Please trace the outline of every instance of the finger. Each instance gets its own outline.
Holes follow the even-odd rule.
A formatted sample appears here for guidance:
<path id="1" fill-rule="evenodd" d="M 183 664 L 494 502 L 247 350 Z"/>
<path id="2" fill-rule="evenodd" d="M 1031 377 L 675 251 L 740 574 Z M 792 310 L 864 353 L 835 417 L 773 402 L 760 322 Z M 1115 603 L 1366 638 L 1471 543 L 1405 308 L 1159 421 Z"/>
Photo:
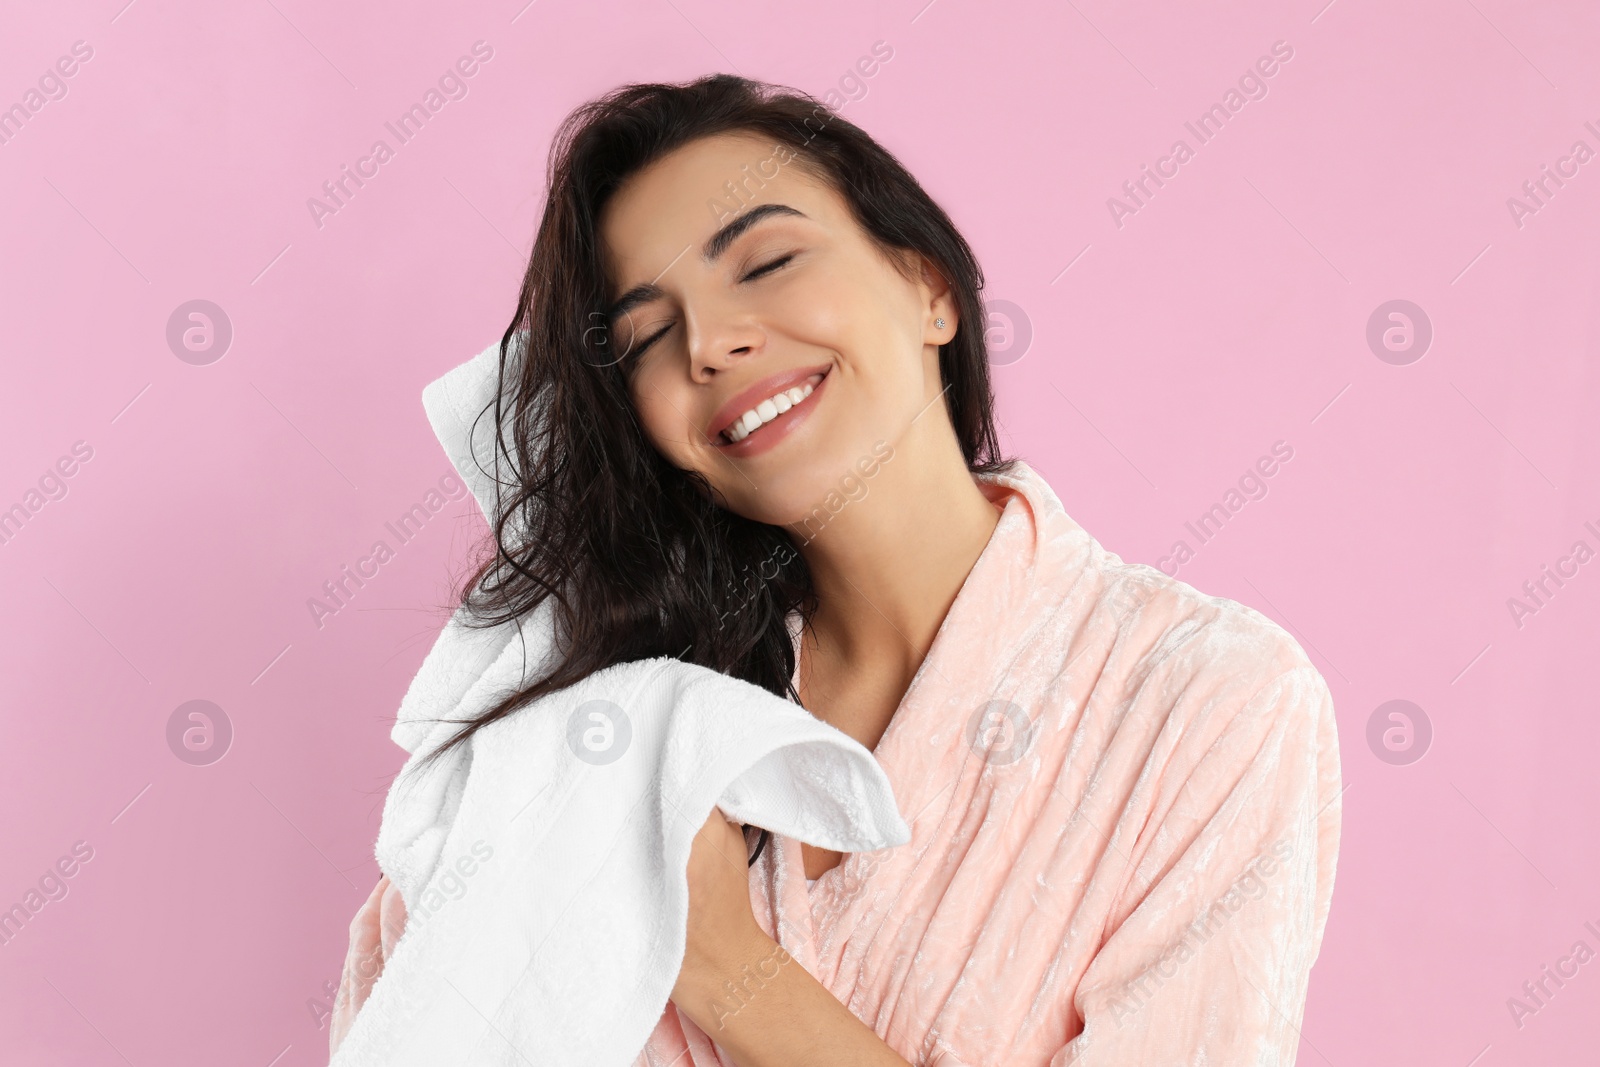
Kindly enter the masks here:
<path id="1" fill-rule="evenodd" d="M 358 1008 L 365 999 L 372 984 L 381 973 L 383 960 L 380 927 L 380 910 L 382 895 L 389 885 L 386 877 L 378 883 L 351 923 L 349 948 L 346 956 L 345 975 L 350 984 L 349 997 L 352 1008 Z"/>
<path id="2" fill-rule="evenodd" d="M 350 926 L 350 934 L 352 942 L 358 937 L 366 926 L 375 922 L 382 896 L 389 884 L 389 879 L 385 874 L 375 885 L 352 919 Z"/>
<path id="3" fill-rule="evenodd" d="M 389 959 L 395 946 L 404 930 L 406 919 L 406 912 L 403 899 L 397 887 L 389 883 L 381 897 L 379 910 L 380 944 L 382 955 L 385 960 Z"/>
<path id="4" fill-rule="evenodd" d="M 695 837 L 729 864 L 742 868 L 747 865 L 748 859 L 742 832 L 735 823 L 724 814 L 719 807 L 715 805 Z"/>
<path id="5" fill-rule="evenodd" d="M 385 876 L 376 884 L 350 924 L 350 940 L 330 1019 L 330 1056 L 335 1053 L 353 1024 L 357 1012 L 367 998 L 377 973 L 381 973 L 381 947 L 379 940 L 378 926 L 382 895 L 388 886 L 388 880 Z"/>
<path id="6" fill-rule="evenodd" d="M 352 919 L 349 930 L 349 947 L 347 955 L 348 959 L 364 956 L 375 950 L 381 950 L 379 927 L 381 895 L 381 884 L 362 906 Z"/>

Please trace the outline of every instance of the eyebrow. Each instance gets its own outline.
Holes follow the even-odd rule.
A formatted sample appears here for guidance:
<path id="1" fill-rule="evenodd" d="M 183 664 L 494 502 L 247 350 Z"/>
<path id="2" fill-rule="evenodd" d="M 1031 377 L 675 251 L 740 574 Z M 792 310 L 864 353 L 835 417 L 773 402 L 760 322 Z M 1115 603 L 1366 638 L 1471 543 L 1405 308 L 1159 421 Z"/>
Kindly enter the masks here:
<path id="1" fill-rule="evenodd" d="M 775 216 L 807 217 L 803 212 L 784 204 L 769 203 L 757 206 L 742 214 L 721 228 L 706 241 L 700 254 L 706 263 L 714 263 L 737 238 L 760 221 Z M 665 295 L 663 289 L 653 282 L 635 286 L 613 303 L 606 313 L 606 320 L 610 322 L 634 308 Z"/>

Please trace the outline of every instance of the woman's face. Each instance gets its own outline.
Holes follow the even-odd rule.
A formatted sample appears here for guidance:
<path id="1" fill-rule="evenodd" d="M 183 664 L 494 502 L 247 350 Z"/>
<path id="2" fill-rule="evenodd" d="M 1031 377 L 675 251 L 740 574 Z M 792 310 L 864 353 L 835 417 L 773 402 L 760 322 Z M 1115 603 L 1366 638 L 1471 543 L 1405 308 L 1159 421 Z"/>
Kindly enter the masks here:
<path id="1" fill-rule="evenodd" d="M 600 226 L 612 302 L 609 344 L 626 371 L 641 424 L 657 448 L 677 467 L 702 473 L 729 509 L 752 520 L 778 525 L 798 523 L 846 478 L 883 457 L 883 445 L 896 446 L 914 419 L 948 422 L 941 396 L 937 344 L 953 339 L 958 323 L 948 285 L 919 257 L 911 257 L 916 281 L 897 270 L 853 219 L 847 203 L 825 183 L 802 173 L 790 149 L 742 132 L 703 138 L 684 146 L 631 177 L 607 203 Z"/>

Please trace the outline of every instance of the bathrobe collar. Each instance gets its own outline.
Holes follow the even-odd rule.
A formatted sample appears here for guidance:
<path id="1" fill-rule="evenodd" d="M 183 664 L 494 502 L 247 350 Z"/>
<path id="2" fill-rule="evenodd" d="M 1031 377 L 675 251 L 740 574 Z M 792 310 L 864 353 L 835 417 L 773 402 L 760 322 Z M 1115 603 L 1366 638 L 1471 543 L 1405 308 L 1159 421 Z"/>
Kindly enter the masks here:
<path id="1" fill-rule="evenodd" d="M 870 937 L 856 922 L 895 896 L 895 885 L 910 875 L 942 821 L 963 812 L 981 774 L 1005 774 L 1013 762 L 1021 776 L 1041 759 L 1043 746 L 1032 744 L 1036 711 L 996 697 L 1019 662 L 1038 654 L 1040 629 L 1064 617 L 1056 611 L 1038 610 L 1036 598 L 1060 598 L 1063 590 L 1076 590 L 1084 573 L 1105 554 L 1096 541 L 1068 515 L 1051 487 L 1020 459 L 1011 474 L 975 476 L 987 498 L 1003 507 L 1000 520 L 951 605 L 929 649 L 873 753 L 889 777 L 900 812 L 912 829 L 910 843 L 875 853 L 849 854 L 808 890 L 799 842 L 777 836 L 777 848 L 759 858 L 752 882 L 752 902 L 764 929 L 815 974 L 815 940 L 848 929 Z M 1060 634 L 1053 655 L 1070 644 L 1071 634 Z M 1002 614 L 985 607 L 998 603 L 1009 605 Z M 963 768 L 953 779 L 946 769 L 954 764 Z"/>

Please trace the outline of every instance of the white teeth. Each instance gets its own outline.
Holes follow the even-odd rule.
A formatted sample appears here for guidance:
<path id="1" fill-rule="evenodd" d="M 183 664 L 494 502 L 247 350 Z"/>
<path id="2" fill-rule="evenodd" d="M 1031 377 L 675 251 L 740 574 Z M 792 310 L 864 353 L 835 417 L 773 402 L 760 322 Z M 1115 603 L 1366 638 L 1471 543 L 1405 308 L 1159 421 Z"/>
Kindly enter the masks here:
<path id="1" fill-rule="evenodd" d="M 776 394 L 745 413 L 724 431 L 724 436 L 732 443 L 737 443 L 754 430 L 798 404 L 813 392 L 814 387 L 810 382 Z"/>

